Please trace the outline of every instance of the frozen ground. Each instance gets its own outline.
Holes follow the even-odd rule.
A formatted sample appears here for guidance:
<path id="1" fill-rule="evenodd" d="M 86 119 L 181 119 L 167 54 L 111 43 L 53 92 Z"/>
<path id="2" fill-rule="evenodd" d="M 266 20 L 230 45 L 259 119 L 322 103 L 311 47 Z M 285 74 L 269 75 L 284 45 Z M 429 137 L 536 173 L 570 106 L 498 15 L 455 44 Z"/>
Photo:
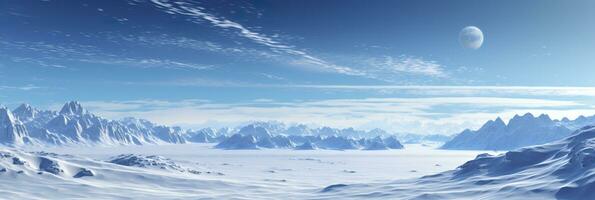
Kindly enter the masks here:
<path id="1" fill-rule="evenodd" d="M 62 177 L 52 186 L 62 193 L 51 192 L 39 194 L 46 198 L 57 197 L 80 197 L 90 194 L 105 198 L 137 198 L 154 195 L 158 195 L 162 198 L 184 198 L 188 197 L 257 199 L 268 198 L 272 199 L 285 198 L 316 198 L 322 188 L 335 184 L 368 183 L 381 183 L 433 174 L 453 169 L 481 153 L 476 151 L 458 151 L 436 150 L 431 147 L 418 145 L 409 145 L 403 150 L 365 151 L 358 150 L 348 151 L 319 150 L 309 151 L 285 150 L 226 150 L 212 149 L 212 145 L 196 144 L 181 145 L 97 147 L 74 148 L 70 147 L 35 149 L 27 149 L 27 151 L 43 151 L 61 154 L 70 154 L 75 156 L 59 156 L 60 163 L 71 163 L 70 165 L 89 165 L 96 176 L 77 179 Z M 106 162 L 121 154 L 159 155 L 180 166 L 169 166 L 163 170 L 157 169 L 121 166 Z M 24 186 L 28 190 L 48 190 L 48 186 L 26 182 L 28 181 L 39 182 L 40 177 L 35 174 L 25 176 L 14 175 L 18 181 L 26 181 L 13 191 L 13 198 L 31 197 L 17 191 Z M 135 172 L 126 175 L 122 170 Z M 0 184 L 6 184 L 7 179 L 2 179 Z"/>

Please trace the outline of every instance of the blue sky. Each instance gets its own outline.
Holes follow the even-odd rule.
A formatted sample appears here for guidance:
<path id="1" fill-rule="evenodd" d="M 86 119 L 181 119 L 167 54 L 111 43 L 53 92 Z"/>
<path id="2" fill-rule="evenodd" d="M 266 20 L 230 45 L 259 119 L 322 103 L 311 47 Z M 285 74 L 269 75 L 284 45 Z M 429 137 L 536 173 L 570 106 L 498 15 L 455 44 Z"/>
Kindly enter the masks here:
<path id="1" fill-rule="evenodd" d="M 368 129 L 378 127 L 398 132 L 439 133 L 451 134 L 466 128 L 475 128 L 485 120 L 499 116 L 506 118 L 522 112 L 547 113 L 555 117 L 595 114 L 593 107 L 595 92 L 593 75 L 595 38 L 593 1 L 340 1 L 182 1 L 148 0 L 108 1 L 9 0 L 0 2 L 0 102 L 10 107 L 26 102 L 42 108 L 55 108 L 65 101 L 80 100 L 91 110 L 110 118 L 129 116 L 143 117 L 164 124 L 194 127 L 231 125 L 251 120 L 275 120 L 344 127 L 351 126 Z M 484 45 L 478 50 L 465 49 L 459 44 L 458 36 L 460 29 L 471 25 L 481 28 L 485 37 Z"/>

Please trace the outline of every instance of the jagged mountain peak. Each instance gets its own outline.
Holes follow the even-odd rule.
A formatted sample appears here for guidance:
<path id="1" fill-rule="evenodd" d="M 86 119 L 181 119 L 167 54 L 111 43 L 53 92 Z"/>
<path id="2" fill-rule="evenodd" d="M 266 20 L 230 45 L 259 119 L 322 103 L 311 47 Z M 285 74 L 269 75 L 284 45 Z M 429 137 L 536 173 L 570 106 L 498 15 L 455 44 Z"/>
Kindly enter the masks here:
<path id="1" fill-rule="evenodd" d="M 15 110 L 15 111 L 18 110 L 37 110 L 31 106 L 32 105 L 26 103 L 22 103 L 22 104 L 18 106 Z"/>
<path id="2" fill-rule="evenodd" d="M 450 141 L 446 143 L 442 148 L 449 149 L 457 149 L 506 150 L 526 146 L 541 144 L 553 141 L 569 135 L 575 129 L 586 125 L 595 124 L 595 119 L 573 120 L 564 119 L 561 121 L 557 120 L 553 120 L 546 114 L 541 114 L 537 117 L 529 112 L 521 116 L 516 114 L 509 122 L 506 126 L 500 118 L 486 122 L 481 128 L 475 131 L 470 130 L 466 130 L 457 135 Z"/>
<path id="3" fill-rule="evenodd" d="M 121 120 L 108 120 L 92 114 L 83 108 L 79 102 L 75 101 L 71 101 L 64 104 L 60 112 L 40 110 L 38 110 L 27 104 L 23 104 L 17 108 L 17 113 L 12 113 L 6 108 L 0 109 L 0 123 L 4 128 L 0 127 L 0 143 L 9 145 L 32 144 L 48 144 L 52 145 L 73 144 L 103 145 L 126 144 L 149 144 L 172 143 L 185 143 L 186 141 L 183 135 L 183 131 L 178 127 L 158 126 L 146 120 L 132 118 Z"/>
<path id="4" fill-rule="evenodd" d="M 522 115 L 515 114 L 515 115 L 511 120 L 511 121 L 514 120 L 526 119 L 530 119 L 535 118 L 533 114 L 529 112 L 525 113 L 525 114 L 521 116 Z"/>
<path id="5" fill-rule="evenodd" d="M 509 121 L 508 126 L 510 128 L 516 128 L 520 126 L 532 125 L 537 126 L 542 126 L 546 125 L 547 126 L 554 124 L 554 121 L 546 114 L 542 114 L 537 117 L 530 113 L 527 113 L 522 116 L 516 115 Z"/>
<path id="6" fill-rule="evenodd" d="M 548 122 L 552 121 L 552 120 L 549 115 L 545 114 L 541 114 L 541 115 L 538 116 L 540 117 L 536 117 L 542 121 L 546 121 Z"/>
<path id="7" fill-rule="evenodd" d="M 270 138 L 271 136 L 270 132 L 265 128 L 261 126 L 255 124 L 251 124 L 241 128 L 239 132 L 242 135 L 249 136 L 253 136 L 257 138 Z"/>
<path id="8" fill-rule="evenodd" d="M 18 118 L 21 120 L 35 118 L 38 113 L 40 111 L 34 108 L 30 105 L 25 103 L 23 103 L 13 111 L 13 114 Z"/>
<path id="9" fill-rule="evenodd" d="M 6 107 L 0 105 L 0 124 L 14 124 L 16 120 L 12 112 Z"/>
<path id="10" fill-rule="evenodd" d="M 67 102 L 62 108 L 60 112 L 60 114 L 69 115 L 83 115 L 87 113 L 87 112 L 78 101 L 69 101 L 71 102 Z"/>
<path id="11" fill-rule="evenodd" d="M 506 128 L 506 125 L 501 118 L 497 118 L 496 120 L 490 120 L 483 125 L 479 130 L 483 131 L 490 130 L 497 130 L 501 129 Z"/>
<path id="12" fill-rule="evenodd" d="M 502 121 L 501 117 L 497 117 L 496 120 L 493 120 L 497 123 L 505 124 L 503 120 Z"/>

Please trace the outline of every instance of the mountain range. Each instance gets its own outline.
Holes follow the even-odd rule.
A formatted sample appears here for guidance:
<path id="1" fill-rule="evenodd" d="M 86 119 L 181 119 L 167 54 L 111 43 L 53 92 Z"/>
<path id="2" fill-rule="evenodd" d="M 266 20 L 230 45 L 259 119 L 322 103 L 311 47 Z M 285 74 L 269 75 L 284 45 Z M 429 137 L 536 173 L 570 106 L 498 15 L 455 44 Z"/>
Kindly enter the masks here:
<path id="1" fill-rule="evenodd" d="M 584 126 L 595 124 L 595 116 L 586 117 L 581 116 L 572 121 L 567 118 L 560 120 L 552 120 L 548 115 L 543 114 L 536 117 L 529 112 L 521 116 L 516 114 L 507 124 L 500 118 L 486 122 L 482 127 L 477 130 L 465 130 L 457 135 L 451 140 L 445 143 L 441 148 L 444 149 L 470 150 L 509 150 L 527 146 L 542 144 L 550 142 L 569 136 L 575 130 Z"/>
<path id="2" fill-rule="evenodd" d="M 147 120 L 129 117 L 119 120 L 109 120 L 89 112 L 78 101 L 72 101 L 64 104 L 59 111 L 39 110 L 27 104 L 22 104 L 12 111 L 4 106 L 0 106 L 0 144 L 10 146 L 33 145 L 132 145 L 157 144 L 208 143 L 230 142 L 237 140 L 245 140 L 246 145 L 256 145 L 260 148 L 294 148 L 297 144 L 302 145 L 308 141 L 317 143 L 311 148 L 332 148 L 324 142 L 333 143 L 344 139 L 345 147 L 350 149 L 363 148 L 359 141 L 378 137 L 387 138 L 392 135 L 381 129 L 367 131 L 350 128 L 340 129 L 328 127 L 312 128 L 302 124 L 288 126 L 284 123 L 272 121 L 266 122 L 252 122 L 246 125 L 235 128 L 223 128 L 219 129 L 207 128 L 196 130 L 183 130 L 183 128 L 158 125 Z M 395 146 L 393 140 L 389 139 L 389 146 Z M 255 140 L 255 144 L 250 144 L 249 140 Z"/>
<path id="3" fill-rule="evenodd" d="M 93 145 L 94 144 L 118 144 L 122 145 L 129 144 L 134 144 L 138 145 L 145 144 L 174 143 L 186 143 L 182 129 L 178 127 L 172 127 L 156 125 L 146 120 L 131 118 L 126 118 L 122 120 L 108 120 L 90 113 L 85 109 L 76 101 L 72 101 L 65 104 L 59 112 L 51 111 L 44 111 L 36 109 L 27 104 L 22 104 L 12 112 L 7 107 L 0 107 L 0 143 L 12 146 L 37 144 L 46 145 L 83 144 Z"/>
<path id="4" fill-rule="evenodd" d="M 356 149 L 375 150 L 402 149 L 403 145 L 393 136 L 384 137 L 379 136 L 373 137 L 359 137 L 340 135 L 338 129 L 333 129 L 326 127 L 310 130 L 302 126 L 302 130 L 306 130 L 310 133 L 322 132 L 327 133 L 332 131 L 335 135 L 315 134 L 306 135 L 304 134 L 296 134 L 288 135 L 282 134 L 296 127 L 294 127 L 284 130 L 277 127 L 269 131 L 270 126 L 263 126 L 259 123 L 244 126 L 235 134 L 215 146 L 216 148 L 225 149 L 249 149 L 272 148 L 278 148 L 302 150 L 327 149 L 338 150 Z M 276 134 L 270 133 L 277 130 Z"/>

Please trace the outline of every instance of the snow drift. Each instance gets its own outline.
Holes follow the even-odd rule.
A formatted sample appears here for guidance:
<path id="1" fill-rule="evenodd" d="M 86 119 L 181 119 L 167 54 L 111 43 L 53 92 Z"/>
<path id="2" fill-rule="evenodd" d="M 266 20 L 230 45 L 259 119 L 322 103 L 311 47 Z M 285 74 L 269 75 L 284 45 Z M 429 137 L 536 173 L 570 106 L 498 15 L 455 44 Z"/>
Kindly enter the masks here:
<path id="1" fill-rule="evenodd" d="M 400 181 L 383 184 L 337 184 L 329 186 L 320 191 L 320 199 L 349 198 L 353 199 L 370 198 L 415 199 L 565 199 L 574 200 L 595 199 L 595 156 L 595 127 L 589 126 L 581 129 L 568 138 L 544 145 L 529 147 L 509 152 L 496 156 L 485 154 L 478 155 L 476 159 L 469 161 L 454 170 L 417 179 Z"/>

